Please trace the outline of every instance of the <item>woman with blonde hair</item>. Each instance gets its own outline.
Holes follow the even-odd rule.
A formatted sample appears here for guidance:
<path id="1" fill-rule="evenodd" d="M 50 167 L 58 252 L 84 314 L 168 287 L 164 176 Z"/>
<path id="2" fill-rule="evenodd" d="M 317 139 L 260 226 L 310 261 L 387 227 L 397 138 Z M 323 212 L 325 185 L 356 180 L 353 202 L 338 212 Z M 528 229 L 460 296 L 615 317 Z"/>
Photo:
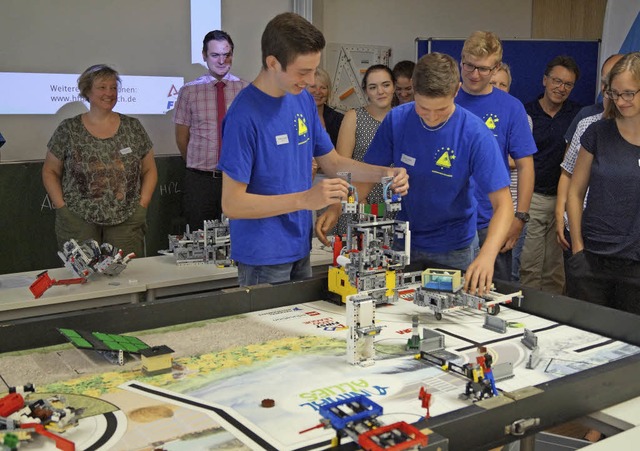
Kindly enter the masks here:
<path id="1" fill-rule="evenodd" d="M 604 119 L 593 124 L 582 135 L 580 148 L 569 187 L 567 207 L 573 254 L 567 263 L 569 274 L 567 287 L 569 296 L 595 303 L 640 314 L 640 302 L 637 294 L 640 289 L 640 211 L 637 207 L 640 201 L 640 52 L 634 52 L 626 55 L 614 65 L 609 74 L 605 96 L 611 101 L 605 106 Z M 583 212 L 583 203 L 587 187 L 589 191 L 588 202 Z"/>
<path id="2" fill-rule="evenodd" d="M 340 128 L 344 115 L 331 107 L 327 104 L 332 92 L 332 88 L 331 79 L 327 71 L 319 67 L 315 71 L 315 82 L 306 88 L 313 95 L 321 122 L 328 133 L 334 146 L 336 146 Z"/>
<path id="3" fill-rule="evenodd" d="M 146 220 L 147 209 L 157 182 L 157 172 L 151 140 L 138 119 L 112 111 L 118 100 L 120 78 L 117 71 L 103 63 L 87 68 L 78 79 L 79 94 L 89 102 L 89 111 L 65 120 L 58 126 L 50 140 L 42 171 L 42 178 L 46 191 L 56 210 L 55 229 L 59 247 L 72 238 L 79 242 L 91 238 L 100 243 L 108 243 L 123 250 L 125 254 L 133 252 L 139 257 L 144 257 L 144 237 L 147 229 Z"/>

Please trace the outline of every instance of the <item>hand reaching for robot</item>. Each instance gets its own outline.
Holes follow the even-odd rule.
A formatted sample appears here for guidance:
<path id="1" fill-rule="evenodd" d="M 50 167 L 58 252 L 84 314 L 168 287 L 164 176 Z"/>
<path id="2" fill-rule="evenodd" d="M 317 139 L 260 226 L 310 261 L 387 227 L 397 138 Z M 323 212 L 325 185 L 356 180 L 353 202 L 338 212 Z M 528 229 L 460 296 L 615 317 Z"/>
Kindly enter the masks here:
<path id="1" fill-rule="evenodd" d="M 464 291 L 470 294 L 476 295 L 481 297 L 491 290 L 492 280 L 494 269 L 494 263 L 490 258 L 486 258 L 481 254 L 470 264 L 465 273 L 465 278 Z"/>
<path id="2" fill-rule="evenodd" d="M 407 193 L 409 188 L 409 176 L 407 173 L 405 168 L 401 167 L 391 167 L 393 179 L 390 187 L 394 193 L 404 197 Z"/>
<path id="3" fill-rule="evenodd" d="M 345 180 L 338 178 L 331 179 L 325 179 L 317 183 L 310 189 L 305 192 L 305 208 L 311 210 L 318 210 L 332 204 L 339 203 L 342 201 L 347 199 L 349 191 L 349 185 Z"/>

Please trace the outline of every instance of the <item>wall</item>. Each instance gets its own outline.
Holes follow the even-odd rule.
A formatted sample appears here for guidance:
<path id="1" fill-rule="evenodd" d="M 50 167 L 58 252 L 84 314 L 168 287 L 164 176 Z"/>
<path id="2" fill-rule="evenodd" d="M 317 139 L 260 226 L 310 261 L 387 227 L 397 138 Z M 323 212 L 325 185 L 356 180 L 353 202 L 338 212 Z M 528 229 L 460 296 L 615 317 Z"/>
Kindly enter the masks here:
<path id="1" fill-rule="evenodd" d="M 20 72 L 79 73 L 91 65 L 102 62 L 115 66 L 122 74 L 141 75 L 178 76 L 188 81 L 202 74 L 205 68 L 190 63 L 190 17 L 189 0 L 2 0 L 0 15 L 0 71 Z M 252 81 L 260 67 L 260 36 L 268 20 L 277 13 L 290 10 L 291 0 L 222 0 L 222 27 L 230 33 L 236 45 L 236 55 L 233 72 Z M 62 119 L 85 111 L 85 107 L 78 102 L 65 106 L 55 115 L 0 115 L 0 129 L 8 141 L 0 152 L 0 162 L 42 160 L 46 152 L 46 144 L 56 126 Z M 177 155 L 171 113 L 164 115 L 146 115 L 139 117 L 151 137 L 157 155 Z"/>
<path id="2" fill-rule="evenodd" d="M 90 65 L 101 62 L 113 65 L 124 75 L 178 76 L 190 81 L 204 72 L 204 67 L 190 63 L 189 0 L 2 0 L 0 11 L 0 71 L 22 72 L 79 73 Z M 392 62 L 415 57 L 415 38 L 420 37 L 463 37 L 476 29 L 492 29 L 504 37 L 528 37 L 531 26 L 531 0 L 503 2 L 499 10 L 488 0 L 395 0 L 313 0 L 313 19 L 323 31 L 328 42 L 360 43 L 393 47 Z M 0 252 L 7 252 L 0 273 L 44 268 L 57 259 L 53 251 L 52 213 L 47 206 L 39 175 L 48 140 L 60 120 L 85 111 L 84 106 L 77 102 L 63 107 L 54 115 L 0 115 L 0 130 L 8 141 L 1 150 L 0 211 L 4 232 L 0 237 Z M 150 209 L 149 256 L 165 246 L 163 241 L 179 211 L 179 183 L 182 167 L 175 145 L 171 112 L 164 115 L 145 115 L 139 117 L 152 138 L 156 155 L 168 157 L 157 160 L 161 171 L 161 181 Z M 292 9 L 293 0 L 222 0 L 222 28 L 231 34 L 236 45 L 233 73 L 252 81 L 260 70 L 260 38 L 265 25 L 274 15 Z M 33 248 L 36 236 L 41 236 L 44 244 Z"/>
<path id="3" fill-rule="evenodd" d="M 190 63 L 189 43 L 189 0 L 45 0 L 3 0 L 0 18 L 0 71 L 66 73 L 73 71 L 78 73 L 97 61 L 112 64 L 123 74 L 177 76 L 190 80 L 200 75 L 204 69 Z M 503 37 L 529 37 L 531 25 L 531 0 L 505 2 L 498 11 L 493 0 L 453 0 L 445 3 L 438 0 L 351 0 L 315 0 L 313 7 L 314 16 L 329 42 L 358 43 L 389 46 L 393 48 L 392 61 L 415 58 L 415 37 L 463 37 L 476 29 L 492 29 Z M 266 23 L 273 15 L 292 9 L 292 0 L 222 0 L 222 27 L 232 35 L 236 45 L 233 71 L 245 79 L 253 80 L 260 69 L 260 37 Z M 0 116 L 0 128 L 7 141 L 0 154 L 0 162 L 41 160 L 44 156 L 47 142 L 58 123 L 64 118 L 84 111 L 84 106 L 77 102 L 64 107 L 54 116 L 36 115 Z M 145 115 L 140 118 L 151 137 L 157 155 L 176 155 L 170 112 L 163 115 Z M 452 14 L 457 11 L 465 11 L 465 14 Z"/>
<path id="4" fill-rule="evenodd" d="M 391 46 L 392 50 L 391 64 L 404 59 L 415 60 L 415 46 L 414 42 L 417 37 L 466 37 L 474 30 L 492 30 L 503 38 L 531 38 L 531 0 L 515 0 L 498 2 L 494 0 L 406 0 L 360 0 L 356 1 L 324 0 L 323 21 L 325 38 L 330 42 Z"/>
<path id="5" fill-rule="evenodd" d="M 189 0 L 33 0 L 2 0 L 0 13 L 0 71 L 62 73 L 80 72 L 90 65 L 101 61 L 113 65 L 123 74 L 140 75 L 180 76 L 188 81 L 201 75 L 205 69 L 190 62 Z M 47 143 L 53 131 L 62 119 L 84 112 L 86 107 L 76 102 L 62 107 L 56 115 L 0 115 L 0 129 L 7 140 L 0 153 L 0 223 L 4 232 L 0 237 L 0 273 L 42 269 L 60 265 L 57 255 L 53 225 L 54 216 L 42 185 L 40 174 Z M 147 255 L 157 255 L 157 250 L 168 248 L 167 234 L 180 232 L 182 223 L 180 190 L 184 166 L 175 146 L 174 127 L 169 113 L 165 115 L 144 115 L 139 117 L 154 143 L 160 179 L 148 212 Z M 273 15 L 290 9 L 291 0 L 223 0 L 222 5 L 222 28 L 230 33 L 237 45 L 233 72 L 251 81 L 260 69 L 260 37 L 266 23 Z"/>
<path id="6" fill-rule="evenodd" d="M 604 16 L 607 0 L 532 0 L 532 37 L 542 39 L 602 39 Z"/>
<path id="7" fill-rule="evenodd" d="M 55 213 L 49 201 L 41 181 L 42 162 L 0 164 L 0 206 L 2 210 L 0 217 L 0 230 L 5 231 L 0 236 L 0 274 L 46 269 L 61 266 L 62 262 L 57 254 L 57 245 L 54 231 Z M 147 256 L 158 255 L 157 251 L 168 248 L 168 235 L 182 233 L 185 228 L 185 222 L 181 216 L 181 191 L 184 168 L 178 156 L 156 158 L 158 170 L 158 182 L 148 209 L 147 220 L 149 227 L 145 237 Z"/>

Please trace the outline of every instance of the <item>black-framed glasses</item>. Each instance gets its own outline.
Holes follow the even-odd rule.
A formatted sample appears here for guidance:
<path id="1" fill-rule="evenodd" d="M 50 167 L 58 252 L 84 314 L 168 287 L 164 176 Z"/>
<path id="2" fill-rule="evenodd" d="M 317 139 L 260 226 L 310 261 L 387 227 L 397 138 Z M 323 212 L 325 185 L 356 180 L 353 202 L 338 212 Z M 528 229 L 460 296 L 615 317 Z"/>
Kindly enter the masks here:
<path id="1" fill-rule="evenodd" d="M 563 86 L 568 90 L 574 89 L 575 83 L 571 82 L 563 82 L 563 80 L 555 77 L 548 77 L 551 82 L 552 87 L 558 87 Z"/>
<path id="2" fill-rule="evenodd" d="M 627 91 L 620 93 L 610 90 L 605 91 L 604 93 L 607 98 L 611 100 L 616 101 L 620 98 L 621 98 L 626 101 L 632 101 L 637 93 L 640 92 L 640 89 L 639 89 L 635 91 Z"/>
<path id="3" fill-rule="evenodd" d="M 490 74 L 496 67 L 476 66 L 472 64 L 464 62 L 461 63 L 461 64 L 464 71 L 467 72 L 471 73 L 477 70 L 479 74 L 485 76 Z"/>

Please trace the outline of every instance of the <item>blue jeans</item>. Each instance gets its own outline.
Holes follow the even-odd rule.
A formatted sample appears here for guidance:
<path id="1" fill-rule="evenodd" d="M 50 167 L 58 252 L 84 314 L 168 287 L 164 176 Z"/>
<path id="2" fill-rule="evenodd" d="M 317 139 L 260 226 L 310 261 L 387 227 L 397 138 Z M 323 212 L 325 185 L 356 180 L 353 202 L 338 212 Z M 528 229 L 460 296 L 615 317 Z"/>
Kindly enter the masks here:
<path id="1" fill-rule="evenodd" d="M 265 283 L 272 283 L 285 282 L 307 278 L 312 276 L 310 260 L 310 255 L 294 262 L 274 265 L 251 265 L 238 263 L 238 278 L 239 286 L 247 286 Z"/>
<path id="2" fill-rule="evenodd" d="M 471 264 L 476 257 L 479 251 L 479 239 L 477 233 L 470 245 L 463 248 L 441 253 L 437 253 L 424 251 L 413 248 L 411 250 L 411 264 L 416 263 L 425 267 L 433 267 L 433 264 L 442 265 L 451 268 L 460 269 L 466 271 L 467 267 Z"/>

